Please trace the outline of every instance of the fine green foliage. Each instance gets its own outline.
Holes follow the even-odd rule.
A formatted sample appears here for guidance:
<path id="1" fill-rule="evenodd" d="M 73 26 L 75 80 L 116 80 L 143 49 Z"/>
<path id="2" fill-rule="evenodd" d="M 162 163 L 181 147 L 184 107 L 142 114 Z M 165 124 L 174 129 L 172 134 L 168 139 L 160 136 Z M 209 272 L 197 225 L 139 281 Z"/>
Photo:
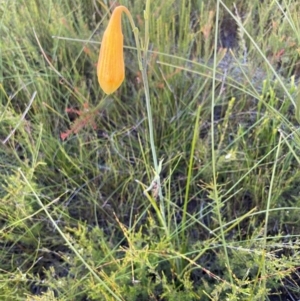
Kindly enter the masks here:
<path id="1" fill-rule="evenodd" d="M 129 8 L 138 31 L 140 51 L 137 55 L 136 35 L 127 19 L 122 19 L 126 70 L 125 81 L 115 93 L 106 96 L 98 85 L 96 70 L 100 42 L 114 5 L 113 1 L 74 0 L 0 1 L 0 246 L 0 300 L 80 301 L 85 300 L 187 300 L 300 300 L 300 199 L 300 140 L 299 125 L 300 119 L 299 76 L 300 8 L 297 1 L 252 1 L 152 0 L 142 1 L 124 0 L 117 2 Z"/>

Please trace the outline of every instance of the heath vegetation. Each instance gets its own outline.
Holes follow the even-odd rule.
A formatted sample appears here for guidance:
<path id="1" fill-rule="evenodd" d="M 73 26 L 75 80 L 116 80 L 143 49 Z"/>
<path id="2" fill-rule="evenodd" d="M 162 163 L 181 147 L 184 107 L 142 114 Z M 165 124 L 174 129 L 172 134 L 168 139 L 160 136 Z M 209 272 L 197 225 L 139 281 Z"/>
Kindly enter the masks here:
<path id="1" fill-rule="evenodd" d="M 143 1 L 71 0 L 0 0 L 0 237 L 0 300 L 55 300 L 59 301 L 108 300 L 144 301 L 239 300 L 295 301 L 300 299 L 300 136 L 299 132 L 300 112 L 299 84 L 300 66 L 300 7 L 297 0 L 231 1 L 227 0 L 147 0 Z M 104 50 L 99 54 L 101 42 Z"/>

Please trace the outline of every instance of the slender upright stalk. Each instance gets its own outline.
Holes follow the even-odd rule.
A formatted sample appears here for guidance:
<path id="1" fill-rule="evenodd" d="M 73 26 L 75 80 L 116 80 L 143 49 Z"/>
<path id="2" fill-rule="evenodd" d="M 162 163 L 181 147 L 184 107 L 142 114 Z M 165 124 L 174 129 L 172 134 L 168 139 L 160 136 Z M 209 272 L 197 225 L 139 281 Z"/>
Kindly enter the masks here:
<path id="1" fill-rule="evenodd" d="M 150 4 L 150 0 L 146 0 L 146 8 L 144 12 L 145 25 L 145 29 L 144 48 L 142 49 L 139 41 L 138 28 L 136 27 L 132 17 L 130 13 L 127 9 L 123 11 L 127 14 L 130 21 L 131 25 L 133 29 L 137 50 L 140 72 L 141 70 L 144 87 L 148 124 L 149 131 L 150 145 L 152 156 L 155 173 L 155 176 L 152 185 L 155 184 L 158 189 L 158 194 L 160 202 L 160 208 L 164 223 L 164 228 L 167 229 L 166 226 L 165 212 L 164 199 L 162 193 L 160 177 L 161 165 L 158 161 L 154 139 L 154 133 L 152 113 L 151 107 L 150 94 L 147 73 L 148 50 L 149 44 L 149 26 Z"/>
<path id="2" fill-rule="evenodd" d="M 213 200 L 215 201 L 218 221 L 220 226 L 220 231 L 221 237 L 225 258 L 224 258 L 228 271 L 230 280 L 232 287 L 233 292 L 235 292 L 235 287 L 232 274 L 231 272 L 229 258 L 227 249 L 226 242 L 222 221 L 221 209 L 222 205 L 218 190 L 217 178 L 216 161 L 215 141 L 214 140 L 215 135 L 214 132 L 214 126 L 215 122 L 214 118 L 215 97 L 216 97 L 215 93 L 216 87 L 216 71 L 217 53 L 218 31 L 215 31 L 214 60 L 213 77 L 212 88 L 212 92 L 211 115 L 211 138 L 212 136 L 211 142 L 212 162 L 213 184 Z M 219 22 L 220 4 L 219 0 L 218 0 L 216 10 L 216 25 Z"/>

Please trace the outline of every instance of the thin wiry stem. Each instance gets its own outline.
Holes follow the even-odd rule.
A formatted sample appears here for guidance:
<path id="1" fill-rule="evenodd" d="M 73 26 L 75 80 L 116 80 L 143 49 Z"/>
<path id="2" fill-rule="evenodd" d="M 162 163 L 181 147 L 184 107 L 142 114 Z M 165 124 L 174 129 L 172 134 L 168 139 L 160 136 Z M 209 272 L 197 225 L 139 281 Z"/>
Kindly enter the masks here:
<path id="1" fill-rule="evenodd" d="M 36 96 L 37 92 L 35 91 L 32 96 L 27 107 L 26 108 L 19 121 L 15 127 L 6 138 L 2 142 L 3 144 L 7 144 L 6 143 L 15 132 L 21 123 L 24 119 L 30 108 Z"/>
<path id="2" fill-rule="evenodd" d="M 135 24 L 131 15 L 127 8 L 123 10 L 127 15 L 130 21 L 133 31 L 137 48 L 138 61 L 140 70 L 142 74 L 143 81 L 145 94 L 147 115 L 149 131 L 150 144 L 155 174 L 154 178 L 150 186 L 151 189 L 155 185 L 158 189 L 158 194 L 160 202 L 160 208 L 164 223 L 165 223 L 165 213 L 164 200 L 161 187 L 160 174 L 162 161 L 158 162 L 154 138 L 153 120 L 152 115 L 149 87 L 147 73 L 148 45 L 149 47 L 149 26 L 150 4 L 150 0 L 147 0 L 146 4 L 146 8 L 144 12 L 145 26 L 145 35 L 143 53 L 140 45 L 139 38 L 139 33 L 138 29 Z M 164 225 L 166 230 L 168 228 Z"/>
<path id="3" fill-rule="evenodd" d="M 216 73 L 217 51 L 216 53 L 218 37 L 218 32 L 216 29 L 215 36 L 215 41 L 214 64 L 213 73 L 212 92 L 211 115 L 211 138 L 212 136 L 211 142 L 212 162 L 213 184 L 213 199 L 216 203 L 217 212 L 217 216 L 220 227 L 220 231 L 225 258 L 225 260 L 229 274 L 230 282 L 232 286 L 233 291 L 235 291 L 235 287 L 230 267 L 229 257 L 228 255 L 225 236 L 222 221 L 221 209 L 222 205 L 218 190 L 217 178 L 216 161 L 215 141 L 214 140 L 215 135 L 214 132 L 214 111 L 216 99 L 215 100 L 216 82 Z M 219 19 L 220 5 L 219 1 L 217 1 L 216 14 L 216 24 L 218 24 Z"/>

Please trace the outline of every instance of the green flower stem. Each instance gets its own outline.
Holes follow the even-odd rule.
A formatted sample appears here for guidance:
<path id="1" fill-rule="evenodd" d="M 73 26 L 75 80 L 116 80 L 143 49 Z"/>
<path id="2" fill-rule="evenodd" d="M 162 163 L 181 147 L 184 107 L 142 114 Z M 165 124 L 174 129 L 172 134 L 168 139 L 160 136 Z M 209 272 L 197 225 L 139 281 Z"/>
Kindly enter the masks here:
<path id="1" fill-rule="evenodd" d="M 147 73 L 147 60 L 148 56 L 149 34 L 149 24 L 150 4 L 150 0 L 147 0 L 146 5 L 146 10 L 144 11 L 145 27 L 145 38 L 144 42 L 143 55 L 142 53 L 142 49 L 140 45 L 139 36 L 139 31 L 134 22 L 133 18 L 128 10 L 124 10 L 127 15 L 132 26 L 136 44 L 139 66 L 142 75 L 144 86 L 148 123 L 150 140 L 150 144 L 153 161 L 155 173 L 155 177 L 150 186 L 151 187 L 155 185 L 158 189 L 158 194 L 160 202 L 160 208 L 164 223 L 164 228 L 167 229 L 166 224 L 164 203 L 164 199 L 162 193 L 160 178 L 161 164 L 163 162 L 158 162 L 154 140 L 154 136 L 153 121 L 151 107 L 149 87 Z"/>

